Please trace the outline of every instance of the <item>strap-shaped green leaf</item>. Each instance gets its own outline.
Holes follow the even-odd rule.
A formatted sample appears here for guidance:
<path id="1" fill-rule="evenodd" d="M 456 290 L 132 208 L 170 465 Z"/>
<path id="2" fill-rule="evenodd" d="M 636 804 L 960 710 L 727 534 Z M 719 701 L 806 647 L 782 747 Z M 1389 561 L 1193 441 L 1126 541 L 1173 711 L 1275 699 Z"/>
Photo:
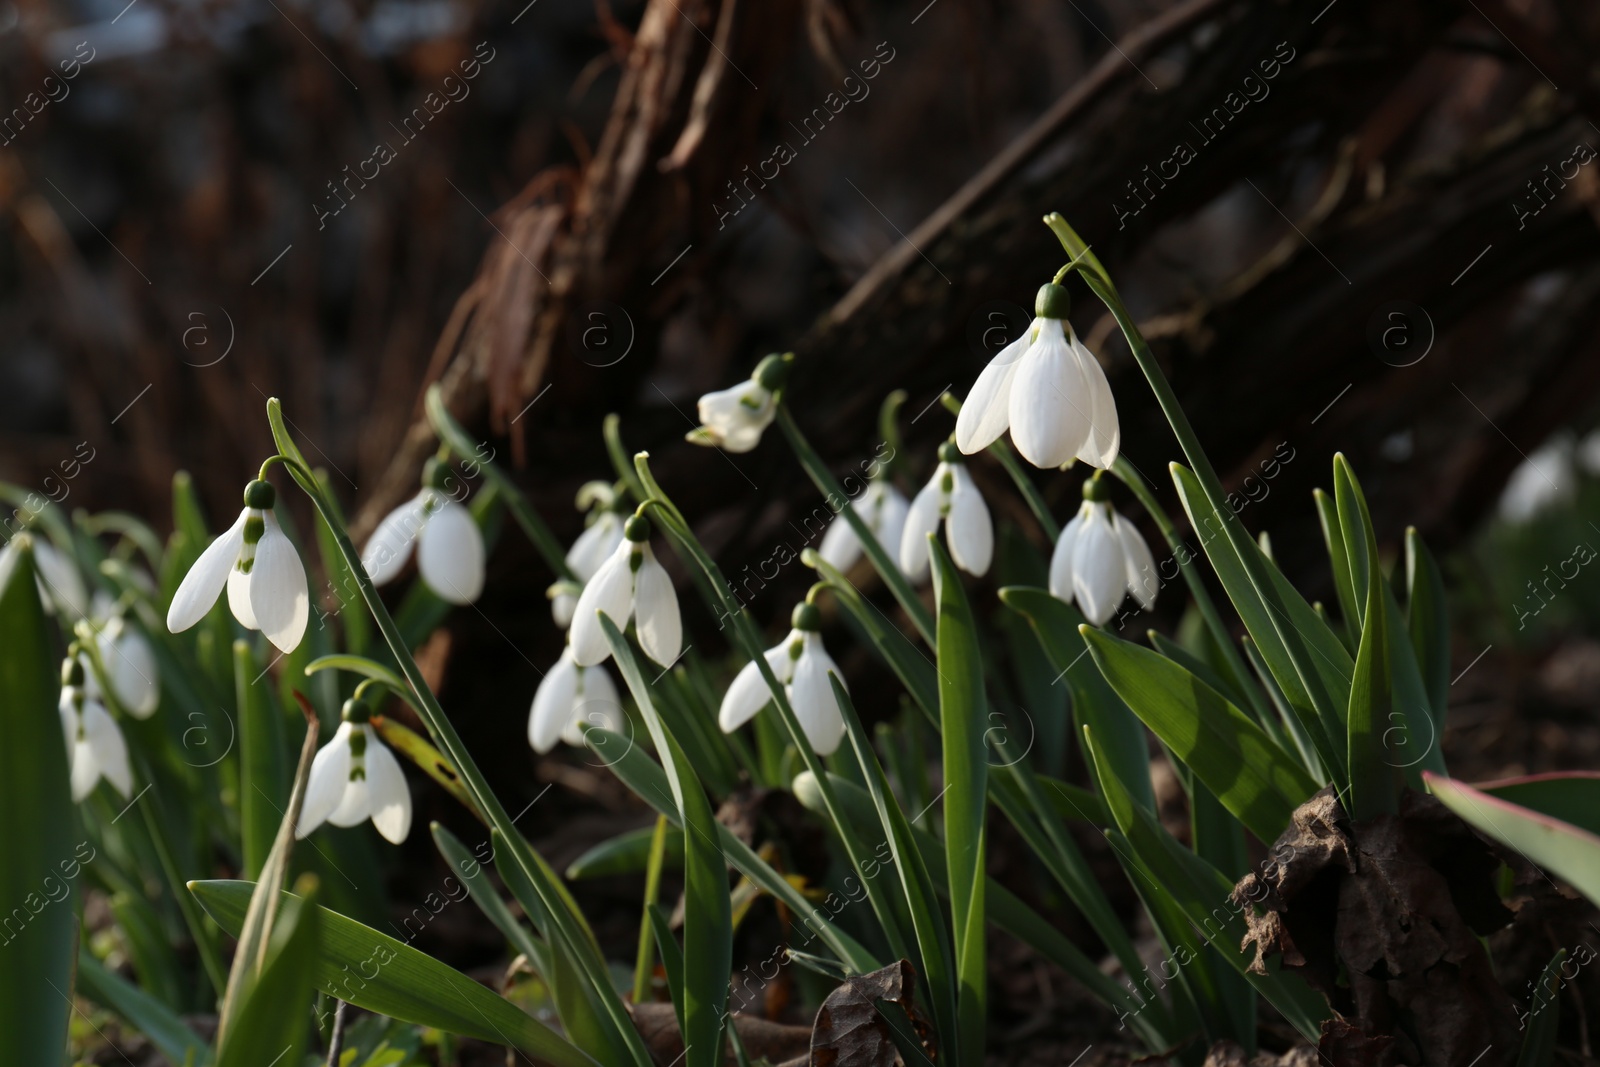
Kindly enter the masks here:
<path id="1" fill-rule="evenodd" d="M 1520 805 L 1458 781 L 1429 773 L 1423 776 L 1429 790 L 1448 808 L 1478 830 L 1514 849 L 1530 861 L 1564 879 L 1591 901 L 1600 904 L 1600 835 L 1555 817 Z"/>
<path id="2" fill-rule="evenodd" d="M 68 784 L 67 752 L 57 705 L 59 686 L 51 649 L 51 634 L 37 593 L 33 552 L 25 543 L 7 554 L 6 573 L 0 573 L 0 691 L 5 694 L 0 710 L 0 826 L 5 826 L 6 848 L 0 871 L 0 905 L 8 910 L 0 938 L 0 1035 L 5 1035 L 6 1057 L 16 1063 L 58 1063 L 66 1043 L 77 929 L 77 886 L 87 842 L 81 843 Z"/>
<path id="3" fill-rule="evenodd" d="M 1565 948 L 1558 950 L 1542 971 L 1535 985 L 1529 1009 L 1520 1017 L 1525 1034 L 1517 1062 L 1517 1067 L 1549 1067 L 1553 1059 L 1556 1044 L 1560 1013 L 1560 992 L 1567 978 L 1562 967 L 1567 955 Z"/>
<path id="4" fill-rule="evenodd" d="M 78 993 L 119 1016 L 147 1039 L 166 1059 L 176 1064 L 188 1064 L 192 1067 L 206 1067 L 211 1061 L 211 1051 L 174 1011 L 136 985 L 108 970 L 86 949 L 79 949 L 77 983 Z"/>
<path id="5" fill-rule="evenodd" d="M 1406 536 L 1407 624 L 1413 650 L 1418 664 L 1436 729 L 1443 731 L 1450 683 L 1450 630 L 1448 606 L 1443 579 L 1439 567 L 1415 527 L 1407 527 Z"/>
<path id="6" fill-rule="evenodd" d="M 983 1059 L 987 985 L 984 912 L 986 848 L 987 771 L 985 735 L 988 725 L 982 659 L 973 616 L 954 564 L 936 537 L 929 535 L 936 609 L 936 644 L 944 781 L 943 813 L 958 994 L 960 1050 L 952 1059 L 965 1063 L 978 1063 Z"/>
<path id="7" fill-rule="evenodd" d="M 396 939 L 320 906 L 321 948 L 315 974 L 316 987 L 334 997 L 382 1015 L 511 1047 L 536 1060 L 547 1061 L 556 1067 L 593 1067 L 595 1062 L 548 1027 L 467 976 Z M 220 880 L 189 883 L 192 892 L 215 921 L 231 934 L 240 931 L 254 883 Z M 294 895 L 284 891 L 286 901 Z"/>
<path id="8" fill-rule="evenodd" d="M 644 719 L 663 764 L 684 831 L 685 867 L 682 1031 L 687 1067 L 721 1067 L 723 1060 L 723 1030 L 732 960 L 732 911 L 728 880 L 728 863 L 720 844 L 719 826 L 706 793 L 685 752 L 654 706 L 650 684 L 645 680 L 631 646 L 608 615 L 600 615 L 601 626 L 618 667 Z"/>
<path id="9" fill-rule="evenodd" d="M 1218 576 L 1263 659 L 1330 772 L 1342 777 L 1345 757 L 1345 718 L 1353 666 L 1349 652 L 1312 608 L 1267 559 L 1254 540 L 1231 529 L 1220 530 L 1198 478 L 1176 462 L 1170 466 L 1179 497 Z M 1247 566 L 1240 553 L 1250 553 L 1254 567 Z M 1259 585 L 1252 572 L 1262 575 Z M 1231 515 L 1227 527 L 1238 521 Z"/>
<path id="10" fill-rule="evenodd" d="M 1146 892 L 1168 896 L 1186 916 L 1200 938 L 1274 1006 L 1308 1041 L 1319 1039 L 1321 1022 L 1329 1010 L 1325 1000 L 1296 975 L 1279 972 L 1264 975 L 1250 974 L 1251 957 L 1242 949 L 1246 926 L 1241 910 L 1232 903 L 1233 882 L 1170 836 L 1153 813 L 1134 802 L 1125 792 L 1107 798 L 1107 803 L 1118 823 L 1118 829 L 1108 833 L 1108 839 L 1122 858 L 1140 868 Z M 1085 739 L 1091 758 L 1096 758 L 1097 745 L 1092 735 Z"/>
<path id="11" fill-rule="evenodd" d="M 1274 842 L 1289 822 L 1295 808 L 1318 788 L 1296 759 L 1277 746 L 1251 718 L 1185 668 L 1159 654 L 1086 626 L 1082 630 L 1095 663 L 1127 705 L 1259 840 Z"/>
<path id="12" fill-rule="evenodd" d="M 317 895 L 314 875 L 302 879 L 303 896 L 287 896 L 281 907 L 258 974 L 246 975 L 240 992 L 238 1009 L 216 1055 L 216 1067 L 253 1067 L 264 1062 L 302 1063 L 311 1019 L 308 1010 L 319 952 L 322 912 L 315 902 Z"/>

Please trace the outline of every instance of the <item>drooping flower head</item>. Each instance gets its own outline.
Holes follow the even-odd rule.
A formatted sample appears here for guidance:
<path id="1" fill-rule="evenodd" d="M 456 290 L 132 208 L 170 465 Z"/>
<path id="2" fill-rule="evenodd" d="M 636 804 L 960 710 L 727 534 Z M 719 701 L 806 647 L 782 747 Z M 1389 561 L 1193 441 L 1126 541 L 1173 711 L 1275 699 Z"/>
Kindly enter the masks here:
<path id="1" fill-rule="evenodd" d="M 419 573 L 430 590 L 449 603 L 462 605 L 474 602 L 482 592 L 485 575 L 485 549 L 481 533 L 469 510 L 449 494 L 453 478 L 448 465 L 431 456 L 423 467 L 422 488 L 417 495 L 391 512 L 376 528 L 363 552 L 362 563 L 376 587 L 393 580 L 405 567 L 415 542 Z"/>
<path id="2" fill-rule="evenodd" d="M 970 455 L 989 446 L 1009 429 L 1016 448 L 1030 463 L 1042 468 L 1059 467 L 1078 458 L 1098 468 L 1108 468 L 1116 458 L 1121 438 L 1115 403 L 1104 372 L 1091 352 L 1078 340 L 1069 323 L 1070 297 L 1065 287 L 1052 283 L 1042 286 L 1036 298 L 1036 317 L 1022 336 L 998 353 L 978 376 L 957 418 L 956 440 L 962 452 Z"/>
<path id="3" fill-rule="evenodd" d="M 87 692 L 85 667 L 81 655 L 70 656 L 62 666 L 62 687 L 58 704 L 69 759 L 71 794 L 74 801 L 80 801 L 87 797 L 102 777 L 126 799 L 132 795 L 132 773 L 125 741 L 119 728 L 104 706 Z"/>
<path id="4" fill-rule="evenodd" d="M 352 698 L 344 703 L 341 715 L 342 721 L 331 741 L 316 753 L 311 768 L 295 837 L 304 838 L 325 821 L 339 827 L 350 827 L 370 818 L 375 828 L 392 843 L 401 844 L 408 834 L 412 813 L 410 793 L 401 766 L 370 725 L 371 710 L 364 700 Z"/>
<path id="5" fill-rule="evenodd" d="M 663 667 L 672 665 L 681 650 L 682 628 L 676 594 L 669 576 L 655 557 L 649 544 L 651 525 L 643 516 L 633 515 L 623 525 L 624 538 L 584 587 L 576 606 L 571 629 L 571 651 L 574 662 L 581 667 L 596 666 L 610 656 L 610 648 L 598 618 L 603 611 L 620 630 L 625 628 L 630 617 L 635 619 L 638 643 L 648 657 Z"/>
<path id="6" fill-rule="evenodd" d="M 1148 546 L 1137 528 L 1114 510 L 1109 500 L 1109 488 L 1096 477 L 1084 482 L 1084 501 L 1079 512 L 1060 534 L 1052 557 L 1049 575 L 1049 591 L 1057 598 L 1068 603 L 1075 601 L 1087 620 L 1100 626 L 1111 617 L 1126 595 L 1132 595 L 1146 611 L 1154 605 L 1159 584 L 1156 566 Z"/>
<path id="7" fill-rule="evenodd" d="M 564 628 L 570 625 L 583 584 L 588 582 L 623 541 L 623 497 L 609 483 L 594 481 L 582 486 L 577 495 L 577 508 L 590 511 L 589 523 L 566 554 L 565 561 L 577 579 L 576 583 L 564 579 L 552 584 L 546 594 L 551 598 L 552 614 L 556 624 Z"/>
<path id="8" fill-rule="evenodd" d="M 528 736 L 531 747 L 541 754 L 549 752 L 559 740 L 575 746 L 583 744 L 583 728 L 591 726 L 614 731 L 622 725 L 623 715 L 617 689 L 603 666 L 580 667 L 574 662 L 569 644 L 556 664 L 545 676 L 536 690 L 528 721 Z"/>
<path id="9" fill-rule="evenodd" d="M 909 506 L 906 498 L 885 475 L 870 480 L 858 500 L 850 504 L 877 540 L 890 552 L 898 552 Z M 842 572 L 851 568 L 861 556 L 863 547 L 853 527 L 842 514 L 833 519 L 825 532 L 818 552 L 824 560 Z"/>
<path id="10" fill-rule="evenodd" d="M 819 757 L 835 752 L 845 732 L 845 723 L 828 678 L 829 672 L 844 678 L 824 648 L 820 636 L 821 614 L 813 604 L 803 602 L 793 610 L 791 631 L 781 643 L 762 654 L 777 680 L 785 686 L 786 695 L 808 740 Z M 749 662 L 740 671 L 724 696 L 719 712 L 719 724 L 724 733 L 732 733 L 756 715 L 773 698 L 756 661 Z"/>
<path id="11" fill-rule="evenodd" d="M 939 462 L 931 479 L 913 499 L 906 517 L 899 548 L 900 568 L 913 581 L 922 581 L 929 574 L 929 550 L 927 538 L 943 523 L 952 561 L 960 568 L 979 578 L 989 569 L 993 552 L 993 526 L 987 507 L 971 476 L 961 451 L 950 441 L 939 447 Z"/>
<path id="12" fill-rule="evenodd" d="M 303 637 L 309 617 L 309 601 L 305 569 L 291 541 L 281 529 L 273 513 L 276 495 L 272 484 L 259 479 L 249 483 L 244 490 L 244 507 L 235 523 L 206 548 L 184 578 L 173 597 L 166 620 L 170 631 L 176 633 L 192 627 L 206 615 L 226 586 L 230 610 L 243 627 L 261 631 L 282 653 L 292 652 Z"/>
<path id="13" fill-rule="evenodd" d="M 45 612 L 52 615 L 59 613 L 72 620 L 84 617 L 88 612 L 91 601 L 82 577 L 72 556 L 58 549 L 36 533 L 32 538 L 36 583 Z M 11 557 L 18 551 L 18 542 L 14 536 L 0 551 L 0 573 L 8 572 Z"/>
<path id="14" fill-rule="evenodd" d="M 685 439 L 692 443 L 720 447 L 730 452 L 741 453 L 750 451 L 758 444 L 764 431 L 776 417 L 776 394 L 786 382 L 792 355 L 773 354 L 766 357 L 758 364 L 750 379 L 734 387 L 702 395 L 697 404 L 697 412 L 702 424 L 687 434 Z"/>
<path id="15" fill-rule="evenodd" d="M 156 710 L 159 700 L 159 670 L 154 652 L 147 638 L 120 615 L 113 615 L 95 636 L 96 649 L 106 672 L 112 693 L 123 709 L 140 719 L 148 718 Z M 98 698 L 98 685 L 92 673 L 86 682 L 90 697 Z"/>

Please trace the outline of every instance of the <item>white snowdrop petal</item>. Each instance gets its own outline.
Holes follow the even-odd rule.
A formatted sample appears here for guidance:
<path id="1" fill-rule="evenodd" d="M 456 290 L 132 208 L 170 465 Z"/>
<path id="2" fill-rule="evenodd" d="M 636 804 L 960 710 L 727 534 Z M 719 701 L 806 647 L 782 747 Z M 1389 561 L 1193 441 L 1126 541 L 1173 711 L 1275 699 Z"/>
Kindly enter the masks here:
<path id="1" fill-rule="evenodd" d="M 403 771 L 396 758 L 379 739 L 370 727 L 366 727 L 368 738 L 365 760 L 372 823 L 381 835 L 392 843 L 401 844 L 408 834 L 412 818 L 412 806 L 410 793 Z"/>
<path id="2" fill-rule="evenodd" d="M 1010 397 L 1015 377 L 1023 355 L 1029 347 L 1034 328 L 1030 325 L 1029 329 L 999 352 L 984 368 L 969 391 L 957 417 L 956 444 L 964 454 L 973 454 L 987 447 L 1004 434 L 1010 422 Z"/>
<path id="3" fill-rule="evenodd" d="M 236 566 L 228 575 L 227 588 L 227 597 L 230 609 L 239 623 L 247 629 L 258 630 L 259 626 L 250 599 L 250 574 L 241 570 Z"/>
<path id="4" fill-rule="evenodd" d="M 330 824 L 343 828 L 355 826 L 368 819 L 371 812 L 371 785 L 367 768 L 366 755 L 363 755 L 362 776 L 347 780 L 343 793 L 333 811 L 329 813 L 327 820 Z M 354 758 L 350 766 L 354 769 Z"/>
<path id="5" fill-rule="evenodd" d="M 271 643 L 284 653 L 292 652 L 303 638 L 309 619 L 309 600 L 306 572 L 296 550 L 271 513 L 264 513 L 265 527 L 249 577 L 249 603 L 261 630 Z"/>
<path id="6" fill-rule="evenodd" d="M 752 379 L 730 388 L 706 394 L 697 402 L 697 413 L 710 438 L 727 451 L 741 453 L 753 449 L 759 442 L 763 431 L 773 420 L 776 411 L 773 395 Z"/>
<path id="7" fill-rule="evenodd" d="M 102 634 L 98 645 L 117 699 L 130 713 L 142 719 L 154 713 L 159 700 L 158 669 L 153 649 L 143 634 L 125 627 L 113 636 Z"/>
<path id="8" fill-rule="evenodd" d="M 676 593 L 670 578 L 664 568 L 654 557 L 649 547 L 645 545 L 642 563 L 636 576 L 635 593 L 635 616 L 638 641 L 646 655 L 663 667 L 669 666 L 678 658 L 682 645 L 682 625 Z"/>
<path id="9" fill-rule="evenodd" d="M 1146 611 L 1154 606 L 1160 582 L 1154 559 L 1146 542 L 1134 524 L 1117 514 L 1115 518 L 1115 527 L 1123 552 L 1128 590 Z"/>
<path id="10" fill-rule="evenodd" d="M 1071 603 L 1073 596 L 1073 570 L 1074 546 L 1084 524 L 1084 515 L 1081 510 L 1061 532 L 1052 555 L 1049 573 L 1049 591 L 1055 598 Z"/>
<path id="11" fill-rule="evenodd" d="M 125 741 L 119 728 L 104 707 L 93 701 L 86 701 L 83 709 L 84 743 L 90 749 L 98 775 L 104 777 L 126 800 L 132 796 L 132 773 Z M 76 789 L 76 772 L 73 783 Z"/>
<path id="12" fill-rule="evenodd" d="M 77 722 L 77 715 L 74 705 L 74 688 L 64 686 L 58 700 L 58 710 L 63 730 L 65 744 L 70 764 L 76 740 Z"/>
<path id="13" fill-rule="evenodd" d="M 1126 573 L 1121 544 L 1109 520 L 1099 514 L 1093 514 L 1087 518 L 1074 550 L 1074 594 L 1079 607 L 1090 622 L 1100 626 L 1111 617 L 1127 590 Z"/>
<path id="14" fill-rule="evenodd" d="M 453 500 L 444 500 L 429 518 L 418 536 L 417 549 L 419 570 L 424 581 L 440 598 L 457 605 L 471 604 L 482 593 L 485 577 L 485 549 L 481 533 L 469 510 Z"/>
<path id="15" fill-rule="evenodd" d="M 900 543 L 909 508 L 909 504 L 904 495 L 893 486 L 881 481 L 874 484 L 882 487 L 874 521 L 869 523 L 869 527 L 882 545 L 892 553 Z"/>
<path id="16" fill-rule="evenodd" d="M 74 741 L 69 757 L 70 767 L 70 788 L 72 800 L 78 803 L 91 794 L 100 777 L 100 771 L 95 753 L 85 738 Z"/>
<path id="17" fill-rule="evenodd" d="M 81 574 L 73 560 L 36 535 L 33 541 L 37 580 L 45 593 L 44 602 L 46 606 L 58 607 L 74 619 L 84 617 L 88 611 L 90 599 Z"/>
<path id="18" fill-rule="evenodd" d="M 606 512 L 580 534 L 566 555 L 566 563 L 581 582 L 587 582 L 623 540 L 622 522 L 613 512 Z"/>
<path id="19" fill-rule="evenodd" d="M 296 838 L 303 838 L 323 823 L 341 802 L 347 784 L 351 759 L 351 754 L 348 742 L 351 724 L 342 722 L 331 741 L 316 753 L 308 776 L 307 787 L 296 831 Z"/>
<path id="20" fill-rule="evenodd" d="M 756 662 L 752 660 L 744 665 L 725 694 L 719 710 L 718 722 L 723 732 L 728 733 L 738 729 L 763 709 L 772 698 L 772 694 Z M 780 682 L 786 682 L 792 675 L 793 661 L 789 658 L 788 649 L 793 632 L 790 637 L 786 637 L 782 643 L 762 653 L 769 667 Z"/>
<path id="21" fill-rule="evenodd" d="M 946 536 L 953 562 L 960 568 L 977 577 L 983 576 L 991 565 L 993 550 L 993 526 L 986 504 L 964 464 L 953 464 L 953 486 L 949 511 L 946 521 Z"/>
<path id="22" fill-rule="evenodd" d="M 553 749 L 572 716 L 579 679 L 579 670 L 567 650 L 539 683 L 532 703 L 528 726 L 529 743 L 536 752 L 543 754 Z"/>
<path id="23" fill-rule="evenodd" d="M 361 562 L 375 586 L 381 586 L 393 580 L 403 569 L 410 556 L 414 544 L 425 522 L 424 509 L 425 490 L 393 510 L 379 523 L 362 552 Z"/>
<path id="24" fill-rule="evenodd" d="M 948 465 L 942 463 L 936 468 L 932 478 L 917 494 L 909 507 L 903 528 L 899 548 L 899 566 L 908 579 L 918 583 L 928 575 L 929 569 L 927 536 L 937 531 L 941 516 L 942 494 L 939 484 Z"/>
<path id="25" fill-rule="evenodd" d="M 837 748 L 845 732 L 845 725 L 828 677 L 829 670 L 838 673 L 837 667 L 821 646 L 820 639 L 816 634 L 807 634 L 805 648 L 797 664 L 789 690 L 790 701 L 809 742 L 819 756 L 831 755 Z"/>
<path id="26" fill-rule="evenodd" d="M 573 660 L 581 666 L 593 666 L 605 660 L 610 654 L 610 647 L 599 623 L 598 614 L 603 611 L 620 630 L 625 628 L 633 608 L 633 575 L 629 566 L 631 543 L 624 541 L 585 586 L 575 607 L 570 636 Z"/>
<path id="27" fill-rule="evenodd" d="M 247 512 L 242 510 L 236 522 L 208 546 L 185 576 L 174 595 L 167 614 L 167 626 L 173 634 L 190 628 L 208 613 L 227 584 L 243 544 L 243 533 Z"/>
<path id="28" fill-rule="evenodd" d="M 551 609 L 553 621 L 559 628 L 566 629 L 571 625 L 575 610 L 577 598 L 570 594 L 564 593 L 559 593 L 551 599 Z"/>
<path id="29" fill-rule="evenodd" d="M 1076 457 L 1093 466 L 1103 469 L 1109 468 L 1116 459 L 1120 445 L 1120 428 L 1115 401 L 1103 368 L 1093 354 L 1074 337 L 1071 341 L 1073 352 L 1081 370 L 1081 376 L 1086 388 L 1086 399 L 1079 403 L 1089 412 L 1090 424 L 1084 441 L 1076 453 Z"/>
<path id="30" fill-rule="evenodd" d="M 841 571 L 846 571 L 855 564 L 862 554 L 861 542 L 844 514 L 840 513 L 828 525 L 818 550 L 819 554 L 824 561 Z"/>
<path id="31" fill-rule="evenodd" d="M 1043 468 L 1057 467 L 1073 459 L 1088 433 L 1090 399 L 1080 363 L 1064 337 L 1060 320 L 1044 320 L 1038 339 L 1022 359 L 1010 392 L 1011 437 L 1019 452 L 1034 465 Z"/>
<path id="32" fill-rule="evenodd" d="M 604 667 L 582 668 L 581 690 L 576 699 L 572 714 L 561 736 L 562 741 L 574 746 L 584 745 L 583 730 L 589 727 L 619 732 L 625 719 L 617 689 Z"/>

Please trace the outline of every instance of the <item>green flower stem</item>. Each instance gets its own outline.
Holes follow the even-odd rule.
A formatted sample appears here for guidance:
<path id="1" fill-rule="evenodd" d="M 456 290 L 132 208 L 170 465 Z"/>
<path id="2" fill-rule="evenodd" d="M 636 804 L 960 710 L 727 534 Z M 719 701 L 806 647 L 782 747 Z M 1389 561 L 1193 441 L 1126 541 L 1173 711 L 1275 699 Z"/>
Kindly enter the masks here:
<path id="1" fill-rule="evenodd" d="M 1103 265 L 1060 214 L 1052 213 L 1043 220 L 1073 258 L 1071 264 L 1111 312 L 1122 331 L 1209 502 L 1215 519 L 1226 532 L 1266 613 L 1313 705 L 1319 709 L 1333 709 L 1332 701 L 1310 659 L 1311 654 L 1299 632 L 1285 619 L 1280 619 L 1265 591 L 1273 588 L 1272 581 L 1251 540 L 1238 523 L 1219 478 L 1165 374 L 1131 316 Z"/>
<path id="2" fill-rule="evenodd" d="M 441 442 L 441 451 L 447 446 L 463 463 L 480 467 L 487 482 L 499 491 L 513 517 L 550 568 L 561 578 L 576 581 L 577 577 L 567 564 L 562 546 L 527 497 L 491 459 L 481 458 L 478 453 L 479 446 L 453 418 L 445 405 L 439 386 L 435 384 L 428 389 L 425 404 L 428 416 Z"/>
<path id="3" fill-rule="evenodd" d="M 900 409 L 908 398 L 904 389 L 896 389 L 887 396 L 880 407 L 878 421 L 880 437 L 890 450 L 890 457 L 883 462 L 880 477 L 890 478 L 904 467 L 903 454 L 903 442 L 898 425 L 898 416 Z"/>
<path id="4" fill-rule="evenodd" d="M 649 495 L 635 470 L 620 436 L 620 417 L 613 413 L 607 415 L 603 422 L 603 436 L 607 452 L 618 478 L 625 486 L 636 502 L 643 503 Z"/>
<path id="5" fill-rule="evenodd" d="M 1054 543 L 1058 539 L 1061 528 L 1051 514 L 1048 506 L 1039 490 L 1026 473 L 1011 447 L 1002 436 L 987 448 L 1011 478 L 1050 542 Z M 947 391 L 940 398 L 943 405 L 953 415 L 958 415 L 963 403 Z"/>
<path id="6" fill-rule="evenodd" d="M 417 698 L 417 711 L 433 740 L 457 769 L 467 790 L 492 827 L 499 831 L 551 918 L 553 947 L 567 951 L 589 983 L 591 997 L 629 1048 L 639 1067 L 647 1067 L 653 1060 L 611 984 L 609 973 L 593 936 L 569 895 L 562 892 L 547 864 L 535 855 L 486 781 L 427 682 L 373 584 L 352 541 L 302 459 L 283 422 L 279 400 L 271 398 L 267 406 L 269 421 L 282 455 L 277 456 L 323 516 L 380 631 Z"/>
<path id="7" fill-rule="evenodd" d="M 1250 701 L 1258 716 L 1265 716 L 1271 713 L 1258 687 L 1254 684 L 1232 637 L 1196 568 L 1188 564 L 1180 564 L 1180 571 L 1202 618 L 1217 644 L 1224 659 L 1229 679 Z M 1143 478 L 1125 457 L 1119 455 L 1110 469 L 1130 490 L 1154 520 L 1176 559 L 1182 542 L 1178 529 Z"/>
<path id="8" fill-rule="evenodd" d="M 658 901 L 661 876 L 665 861 L 665 842 L 669 821 L 665 815 L 658 815 L 649 850 L 641 921 L 632 992 L 632 1002 L 636 1004 L 645 1002 L 649 995 L 651 974 L 654 966 L 654 940 L 651 926 L 650 909 Z"/>
<path id="9" fill-rule="evenodd" d="M 838 514 L 851 525 L 868 557 L 884 582 L 904 609 L 929 647 L 936 643 L 933 620 L 926 607 L 900 569 L 856 511 L 849 497 L 801 432 L 781 395 L 777 404 L 776 421 L 814 484 L 829 502 L 836 500 L 842 504 Z"/>
<path id="10" fill-rule="evenodd" d="M 776 677 L 766 659 L 760 635 L 742 605 L 733 600 L 719 568 L 698 541 L 684 517 L 654 479 L 648 465 L 648 453 L 642 451 L 635 456 L 636 471 L 649 496 L 641 507 L 656 511 L 659 523 L 682 553 L 701 570 L 720 604 L 720 615 L 732 620 L 738 645 L 757 666 L 773 697 L 773 702 L 807 770 L 813 775 L 826 809 L 854 870 L 858 873 L 874 911 L 897 958 L 915 958 L 901 928 L 898 917 L 875 879 L 864 875 L 865 855 L 828 779 L 827 770 L 809 742 L 788 699 L 784 686 Z"/>

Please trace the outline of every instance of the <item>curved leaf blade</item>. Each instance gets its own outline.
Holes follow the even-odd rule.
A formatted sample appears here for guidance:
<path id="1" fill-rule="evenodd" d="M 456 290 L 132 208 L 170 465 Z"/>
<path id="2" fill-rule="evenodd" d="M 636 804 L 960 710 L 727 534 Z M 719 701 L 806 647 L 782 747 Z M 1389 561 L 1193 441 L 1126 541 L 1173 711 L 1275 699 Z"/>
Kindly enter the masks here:
<path id="1" fill-rule="evenodd" d="M 315 986 L 324 992 L 378 1014 L 515 1048 L 529 1057 L 560 1067 L 594 1067 L 595 1062 L 545 1025 L 465 975 L 398 940 L 321 906 L 322 944 L 315 972 Z M 191 891 L 218 924 L 235 936 L 241 928 L 254 884 L 246 881 L 216 880 L 190 882 Z M 286 902 L 295 895 L 283 892 Z"/>

